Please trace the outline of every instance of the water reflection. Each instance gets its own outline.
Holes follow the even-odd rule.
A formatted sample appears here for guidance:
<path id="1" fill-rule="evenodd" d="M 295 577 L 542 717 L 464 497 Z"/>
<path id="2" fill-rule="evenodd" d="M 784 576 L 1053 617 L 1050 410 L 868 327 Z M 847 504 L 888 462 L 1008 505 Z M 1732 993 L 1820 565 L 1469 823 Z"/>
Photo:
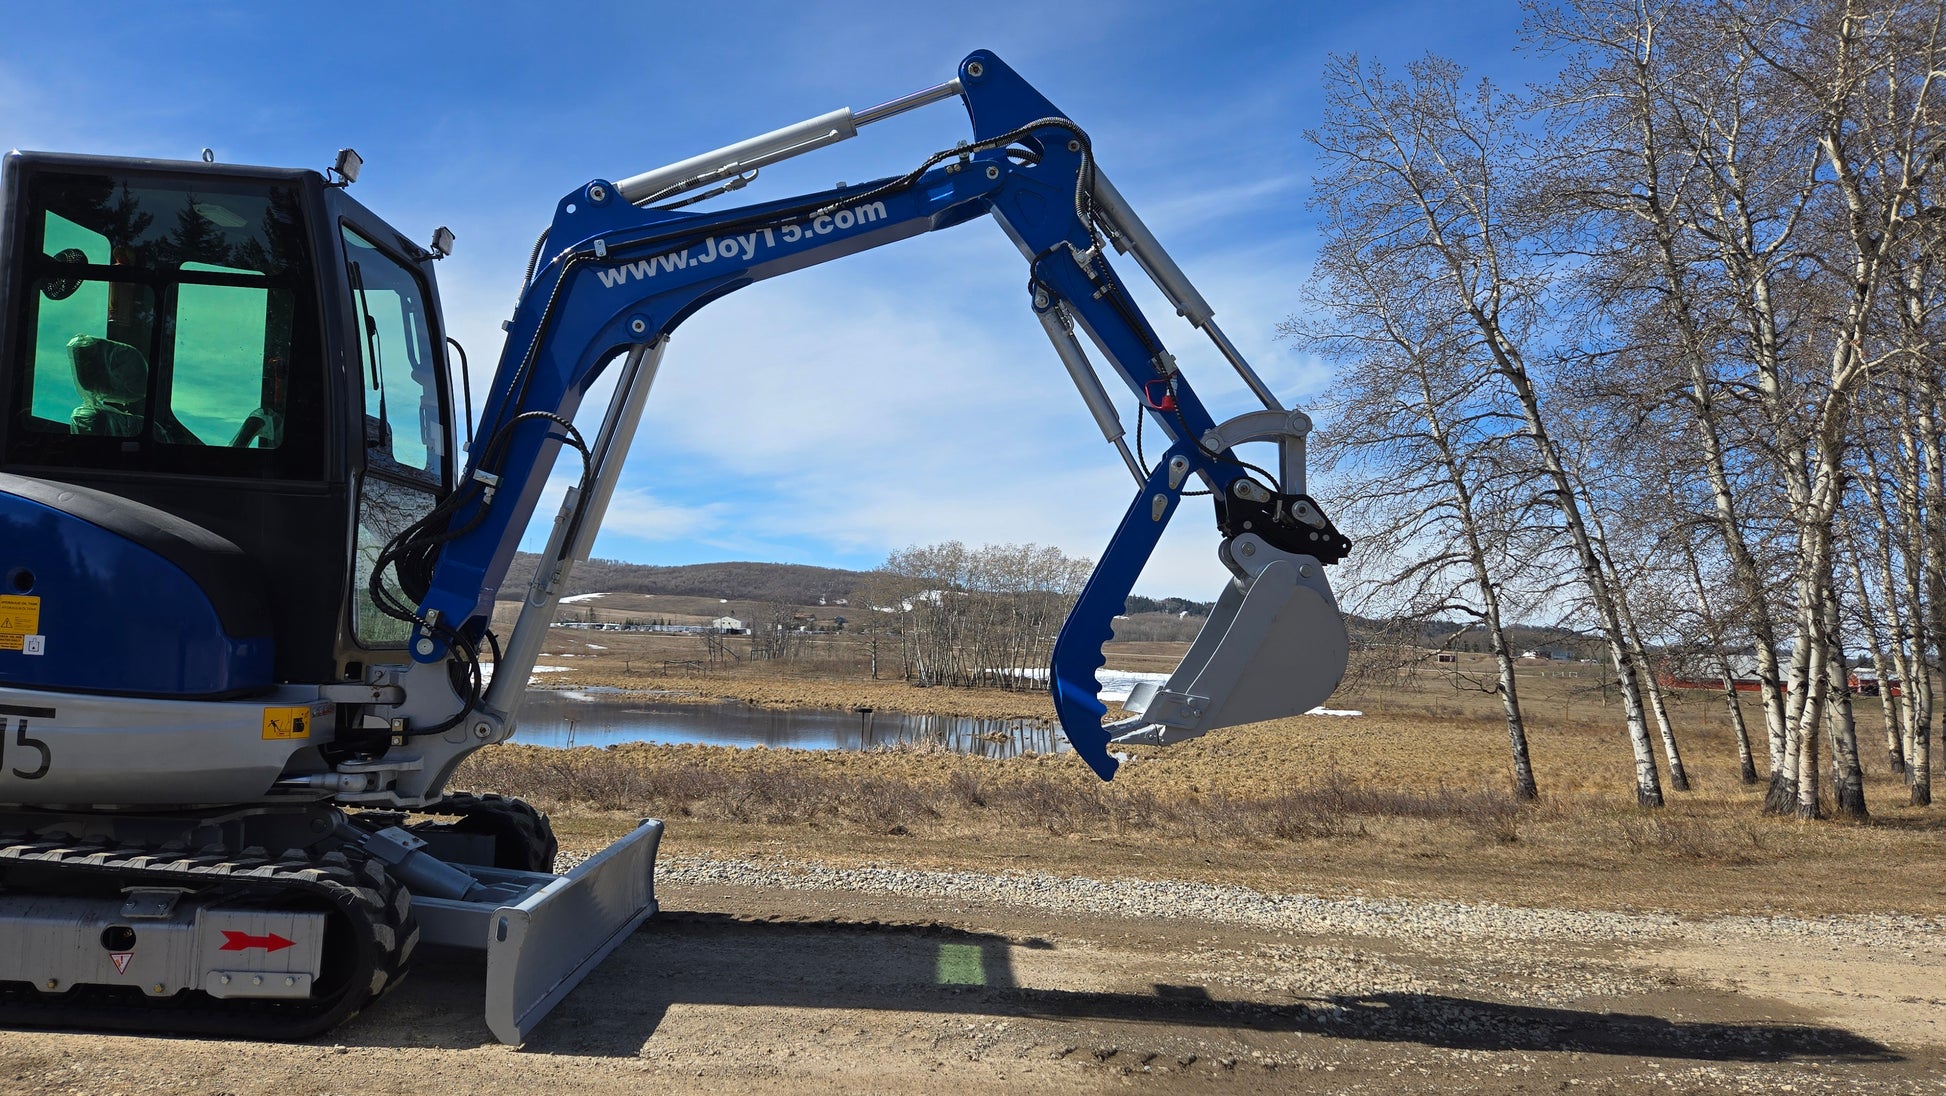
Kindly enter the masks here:
<path id="1" fill-rule="evenodd" d="M 932 746 L 975 756 L 1010 758 L 1024 753 L 1064 753 L 1069 747 L 1055 724 L 1032 720 L 975 718 L 880 711 L 861 712 L 814 709 L 765 709 L 734 701 L 686 703 L 627 696 L 604 690 L 530 690 L 521 710 L 516 741 L 540 746 L 604 746 L 631 742 L 690 743 L 744 747 L 854 750 L 913 745 Z"/>

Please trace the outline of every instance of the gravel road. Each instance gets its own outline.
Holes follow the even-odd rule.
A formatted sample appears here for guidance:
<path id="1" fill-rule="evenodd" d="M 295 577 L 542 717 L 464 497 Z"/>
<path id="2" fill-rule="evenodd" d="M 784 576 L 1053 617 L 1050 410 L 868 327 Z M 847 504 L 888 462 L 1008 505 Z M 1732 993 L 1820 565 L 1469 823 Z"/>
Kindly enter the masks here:
<path id="1" fill-rule="evenodd" d="M 1235 886 L 861 866 L 670 857 L 658 869 L 664 912 L 622 946 L 521 1049 L 494 1045 L 478 1017 L 483 972 L 471 957 L 430 955 L 403 988 L 324 1040 L 292 1046 L 0 1031 L 0 1092 L 371 1093 L 738 1091 L 745 1093 L 985 1091 L 1000 1084 L 1025 1092 L 1073 1093 L 1129 1088 L 1166 1092 L 1946 1092 L 1946 946 L 1941 919 L 1886 916 L 1684 918 L 1651 911 L 1613 912 L 1366 897 L 1266 894 Z"/>
<path id="2" fill-rule="evenodd" d="M 982 898 L 1021 908 L 1147 919 L 1166 918 L 1250 926 L 1291 933 L 1478 941 L 1605 940 L 1613 942 L 1667 940 L 1700 936 L 1715 939 L 1777 939 L 1811 936 L 1825 943 L 1946 956 L 1946 918 L 1886 916 L 1776 917 L 1726 916 L 1699 921 L 1668 914 L 1536 909 L 1445 901 L 1265 893 L 1242 887 L 1168 881 L 1066 877 L 1032 871 L 999 875 L 975 872 L 913 870 L 882 866 L 843 868 L 783 860 L 758 865 L 740 861 L 670 857 L 658 864 L 658 879 L 672 885 L 808 888 L 948 901 Z"/>

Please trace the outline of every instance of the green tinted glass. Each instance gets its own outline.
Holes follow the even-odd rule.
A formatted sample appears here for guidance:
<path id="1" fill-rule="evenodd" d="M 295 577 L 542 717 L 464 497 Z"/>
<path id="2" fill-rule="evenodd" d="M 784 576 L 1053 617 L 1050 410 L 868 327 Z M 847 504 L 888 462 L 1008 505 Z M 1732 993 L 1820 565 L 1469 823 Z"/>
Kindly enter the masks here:
<path id="1" fill-rule="evenodd" d="M 424 296 L 418 279 L 355 231 L 343 229 L 356 320 L 368 430 L 368 451 L 381 463 L 438 477 L 443 474 L 444 431 Z"/>
<path id="2" fill-rule="evenodd" d="M 265 340 L 271 293 L 268 289 L 242 286 L 184 284 L 178 288 L 170 405 L 181 424 L 204 444 L 228 445 L 239 438 L 252 414 L 259 412 L 263 393 L 266 352 Z M 273 448 L 280 440 L 275 431 L 259 430 L 244 443 L 255 448 Z M 278 414 L 282 408 L 262 408 L 266 414 Z"/>
<path id="3" fill-rule="evenodd" d="M 323 347 L 300 192 L 289 185 L 244 179 L 176 179 L 135 172 L 111 175 L 51 171 L 26 176 L 24 284 L 32 288 L 19 298 L 19 355 L 6 365 L 4 460 L 27 465 L 306 479 L 316 477 L 325 448 Z"/>

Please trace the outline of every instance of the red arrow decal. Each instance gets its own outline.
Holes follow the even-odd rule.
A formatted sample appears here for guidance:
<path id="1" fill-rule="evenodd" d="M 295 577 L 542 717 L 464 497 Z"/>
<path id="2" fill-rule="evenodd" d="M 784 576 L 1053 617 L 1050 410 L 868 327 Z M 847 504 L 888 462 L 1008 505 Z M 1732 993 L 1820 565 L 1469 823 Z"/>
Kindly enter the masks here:
<path id="1" fill-rule="evenodd" d="M 259 936 L 238 931 L 222 930 L 226 941 L 219 950 L 226 951 L 238 951 L 256 948 L 262 948 L 269 952 L 274 952 L 296 945 L 294 941 L 273 933 Z"/>

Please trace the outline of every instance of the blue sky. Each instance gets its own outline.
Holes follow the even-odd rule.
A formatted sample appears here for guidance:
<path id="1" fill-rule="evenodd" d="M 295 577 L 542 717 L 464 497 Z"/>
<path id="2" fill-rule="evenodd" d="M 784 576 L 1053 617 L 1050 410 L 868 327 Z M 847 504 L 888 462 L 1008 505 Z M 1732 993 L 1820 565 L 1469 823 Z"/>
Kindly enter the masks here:
<path id="1" fill-rule="evenodd" d="M 593 177 L 620 178 L 842 106 L 860 109 L 949 79 L 966 52 L 992 48 L 1091 134 L 1100 164 L 1211 301 L 1222 326 L 1285 400 L 1301 402 L 1330 385 L 1329 366 L 1276 341 L 1275 325 L 1294 311 L 1311 262 L 1310 156 L 1300 134 L 1318 122 L 1319 78 L 1327 53 L 1356 53 L 1398 64 L 1432 49 L 1507 82 L 1528 78 L 1536 59 L 1515 52 L 1521 13 L 1509 2 L 1049 4 L 1044 2 L 896 8 L 880 4 L 422 4 L 13 6 L 0 66 L 0 147 L 191 159 L 207 145 L 225 162 L 325 167 L 339 146 L 357 147 L 367 166 L 353 193 L 412 237 L 451 225 L 459 248 L 439 269 L 446 320 L 473 358 L 476 393 L 491 373 L 528 251 L 560 197 Z M 755 286 L 707 308 L 676 332 L 595 555 L 653 563 L 754 559 L 868 568 L 909 543 L 1043 542 L 1091 558 L 1104 547 L 1134 487 L 1097 432 L 1026 305 L 1024 263 L 996 227 L 977 222 Z M 856 139 L 776 167 L 733 200 L 763 200 L 902 172 L 969 134 L 963 109 L 949 101 L 867 129 Z M 1178 515 L 1137 591 L 1213 599 L 1223 579 L 1207 504 L 1195 503 Z M 1219 418 L 1256 407 L 1204 340 L 1151 293 L 1142 304 Z M 543 540 L 551 508 L 545 503 L 529 541 Z M 1329 481 L 1312 486 L 1329 508 Z"/>

